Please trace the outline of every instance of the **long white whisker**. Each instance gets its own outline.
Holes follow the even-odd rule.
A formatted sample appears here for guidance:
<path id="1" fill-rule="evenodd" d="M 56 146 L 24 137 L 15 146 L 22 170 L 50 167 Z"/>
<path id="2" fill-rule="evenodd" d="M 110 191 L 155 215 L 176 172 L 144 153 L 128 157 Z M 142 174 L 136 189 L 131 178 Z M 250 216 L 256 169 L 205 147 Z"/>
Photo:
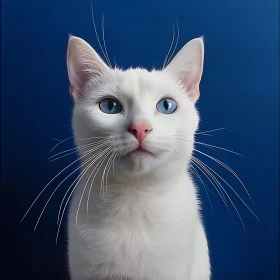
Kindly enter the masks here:
<path id="1" fill-rule="evenodd" d="M 100 185 L 100 196 L 101 194 L 101 190 L 102 192 L 102 197 L 104 197 L 104 182 L 103 184 L 104 180 L 104 172 L 105 172 L 108 161 L 105 165 L 102 175 Z M 102 163 L 102 165 L 105 160 L 109 156 L 109 152 L 106 156 L 106 157 Z M 91 185 L 91 187 L 94 181 L 95 177 L 94 175 L 93 181 L 92 179 Z M 100 165 L 100 167 L 97 172 L 98 172 L 101 167 Z M 98 173 L 94 174 L 97 175 L 97 174 Z"/>
<path id="2" fill-rule="evenodd" d="M 247 158 L 241 154 L 238 153 L 228 149 L 217 146 L 212 145 L 205 143 L 196 141 L 192 141 L 187 139 L 183 139 L 175 137 L 177 140 L 181 141 L 185 141 L 201 145 L 212 148 L 214 148 L 229 152 L 235 154 L 244 158 Z"/>
<path id="3" fill-rule="evenodd" d="M 65 199 L 71 188 L 80 177 L 81 175 L 82 177 L 83 170 L 79 175 L 73 182 L 68 189 L 65 194 L 60 205 L 59 212 L 58 210 L 57 224 L 59 223 L 59 219 L 61 211 L 62 206 Z M 85 169 L 88 167 L 90 167 L 92 162 L 94 162 L 99 159 L 99 156 L 105 151 L 99 151 L 99 153 L 95 154 L 86 161 L 86 163 L 89 162 L 89 163 Z M 82 163 L 79 167 L 79 170 L 82 166 Z"/>
<path id="4" fill-rule="evenodd" d="M 201 132 L 194 133 L 197 135 L 202 134 L 204 134 L 210 132 L 212 132 L 222 130 L 227 129 L 227 127 L 223 127 L 225 128 L 221 128 L 209 130 Z"/>
<path id="5" fill-rule="evenodd" d="M 170 52 L 173 46 L 174 39 L 175 35 L 174 24 L 173 22 L 173 35 L 171 44 L 167 54 L 164 61 L 162 68 L 162 71 L 166 66 L 166 62 Z"/>
<path id="6" fill-rule="evenodd" d="M 112 167 L 113 173 L 115 173 L 115 168 L 114 164 L 118 154 L 119 150 L 120 149 L 117 149 L 116 154 L 113 160 Z"/>
<path id="7" fill-rule="evenodd" d="M 63 209 L 61 217 L 58 228 L 56 239 L 56 243 L 57 245 L 57 241 L 59 233 L 63 218 L 65 211 L 69 201 L 72 196 L 82 177 L 81 177 L 77 183 L 76 183 L 69 196 L 67 200 Z"/>
<path id="8" fill-rule="evenodd" d="M 96 149 L 97 148 L 113 141 L 107 140 L 103 140 L 93 143 L 87 144 L 79 147 L 66 150 L 56 154 L 48 158 L 51 162 L 59 159 L 72 154 L 77 152 L 78 151 L 83 150 L 90 147 L 94 147 L 94 145 Z M 59 157 L 55 158 L 57 156 L 61 154 L 65 154 Z M 70 152 L 71 151 L 73 152 Z M 70 153 L 67 153 L 68 152 Z"/>
<path id="9" fill-rule="evenodd" d="M 114 167 L 114 163 L 118 155 L 120 149 L 117 149 L 115 156 L 113 160 L 113 165 L 112 163 L 113 170 L 113 174 L 115 170 Z"/>
<path id="10" fill-rule="evenodd" d="M 209 192 L 212 193 L 208 186 L 206 184 L 202 179 L 201 176 L 200 176 L 198 171 L 196 170 L 195 166 L 190 166 L 190 170 L 191 170 L 193 175 L 203 184 L 204 184 L 204 185 Z"/>
<path id="11" fill-rule="evenodd" d="M 93 13 L 92 0 L 91 1 L 91 7 L 92 19 L 93 23 L 96 36 L 98 43 L 103 54 L 106 61 L 106 55 L 100 42 L 96 27 Z M 108 61 L 107 62 L 109 65 Z"/>
<path id="12" fill-rule="evenodd" d="M 74 137 L 70 137 L 66 138 L 66 139 L 61 141 L 57 144 L 51 149 L 50 153 L 57 147 L 63 143 L 73 138 Z"/>
<path id="13" fill-rule="evenodd" d="M 86 160 L 82 163 L 72 172 L 61 181 L 60 183 L 55 189 L 50 196 L 45 205 L 40 215 L 34 228 L 35 231 L 43 214 L 49 202 L 53 196 L 59 188 L 63 183 L 64 182 L 73 174 L 79 170 L 80 168 L 81 167 L 86 164 L 91 160 L 92 160 L 92 157 L 93 159 L 95 155 L 93 155 L 93 156 Z M 92 150 L 91 152 L 93 152 Z"/>
<path id="14" fill-rule="evenodd" d="M 101 184 L 101 186 L 104 190 L 104 179 L 106 172 L 106 170 L 110 162 L 111 158 L 113 158 L 114 154 L 114 151 L 113 153 L 108 159 L 107 163 L 105 165 L 102 175 Z M 107 185 L 106 187 L 106 192 L 107 190 Z"/>
<path id="15" fill-rule="evenodd" d="M 192 162 L 203 174 L 206 177 L 216 190 L 220 197 L 224 203 L 230 215 L 231 215 L 230 209 L 229 209 L 226 198 L 224 197 L 223 190 L 225 191 L 224 189 L 219 182 L 211 173 L 207 171 L 207 169 L 202 166 L 195 161 L 195 157 L 193 155 L 192 160 Z"/>
<path id="16" fill-rule="evenodd" d="M 199 135 L 206 136 L 211 136 L 212 138 L 213 135 L 207 133 L 203 133 Z"/>
<path id="17" fill-rule="evenodd" d="M 238 153 L 231 150 L 216 146 L 200 142 L 196 141 L 194 142 L 197 144 L 198 144 L 208 147 L 210 147 L 218 149 L 229 152 L 235 154 L 244 158 L 247 158 L 243 155 Z"/>
<path id="18" fill-rule="evenodd" d="M 198 150 L 195 149 L 193 150 L 211 159 L 216 162 L 222 166 L 234 175 L 244 188 L 248 196 L 253 204 L 254 204 L 252 199 L 247 189 L 244 184 L 238 176 L 234 170 L 227 165 L 221 161 Z"/>
<path id="19" fill-rule="evenodd" d="M 179 26 L 178 22 L 177 17 L 175 17 L 177 25 L 177 38 L 175 46 L 172 53 L 169 58 L 167 62 L 166 61 L 166 65 L 168 65 L 172 58 L 174 53 L 176 50 L 179 39 L 180 34 L 179 31 Z"/>
<path id="20" fill-rule="evenodd" d="M 233 206 L 237 214 L 238 215 L 243 227 L 245 232 L 246 232 L 245 226 L 240 214 L 235 205 L 231 199 L 230 197 L 224 189 L 225 193 Z M 199 161 L 200 160 L 196 158 L 196 160 L 199 160 L 196 162 L 200 162 L 203 166 L 204 164 L 205 168 L 212 170 L 212 172 L 214 171 L 205 164 L 203 162 Z M 219 175 L 216 172 L 213 172 L 217 175 Z M 219 178 L 223 180 L 220 176 L 218 176 Z"/>
<path id="21" fill-rule="evenodd" d="M 109 163 L 107 174 L 105 181 L 106 191 L 107 194 L 108 179 L 109 174 L 110 170 L 111 167 L 115 157 L 117 153 L 116 148 L 112 155 L 109 159 L 108 161 Z"/>
<path id="22" fill-rule="evenodd" d="M 79 182 L 85 173 L 82 173 L 82 175 L 77 182 L 71 192 L 64 206 L 61 217 L 58 227 L 58 229 L 56 237 L 56 245 L 57 243 L 58 238 L 61 225 L 63 220 L 63 215 L 64 217 L 65 210 L 71 197 L 72 197 L 72 195 L 76 188 Z M 86 171 L 88 170 L 87 168 Z"/>
<path id="23" fill-rule="evenodd" d="M 63 172 L 71 166 L 82 158 L 86 157 L 87 156 L 92 152 L 90 150 L 89 152 L 77 159 L 71 163 L 59 172 L 56 176 L 51 179 L 48 183 L 41 191 L 37 196 L 26 212 L 21 220 L 21 222 L 22 222 L 33 206 L 41 195 L 52 182 Z"/>
<path id="24" fill-rule="evenodd" d="M 112 67 L 107 51 L 105 39 L 105 35 L 104 24 L 104 14 L 102 17 L 102 28 L 103 40 L 104 48 L 107 60 L 107 61 L 109 64 L 111 68 L 112 68 Z"/>
<path id="25" fill-rule="evenodd" d="M 94 171 L 97 167 L 97 165 L 93 170 L 88 179 L 86 183 L 82 193 L 81 196 L 78 206 L 76 216 L 76 228 L 78 224 L 78 215 L 80 207 L 83 197 L 85 191 L 89 180 Z M 102 157 L 105 152 L 105 156 L 104 156 L 106 159 L 107 155 L 108 154 L 109 154 L 111 149 L 113 148 L 110 147 L 108 148 L 107 148 L 101 156 Z M 93 165 L 94 161 L 93 164 L 92 162 L 89 168 Z M 99 158 L 100 160 L 100 157 Z"/>
<path id="26" fill-rule="evenodd" d="M 88 217 L 89 201 L 92 188 L 94 180 L 95 180 L 95 178 L 97 175 L 103 163 L 106 159 L 109 154 L 113 149 L 112 147 L 104 156 L 103 160 L 99 162 L 95 169 L 92 172 L 89 178 L 91 178 L 92 175 L 96 168 L 98 167 L 97 171 L 96 171 L 94 176 L 91 182 L 91 184 L 88 195 L 87 202 L 87 217 Z M 98 166 L 99 164 L 99 168 Z"/>
<path id="27" fill-rule="evenodd" d="M 211 210 L 213 210 L 211 200 L 207 190 L 208 188 L 204 182 L 199 175 L 199 174 L 196 170 L 194 166 L 190 169 L 190 170 L 195 177 L 201 182 L 207 195 L 210 205 Z"/>
<path id="28" fill-rule="evenodd" d="M 245 206 L 255 217 L 256 218 L 259 220 L 257 216 L 251 209 L 244 201 L 234 189 L 231 185 L 216 172 L 211 168 L 200 160 L 196 158 L 199 162 L 205 166 L 215 174 L 230 188 L 240 200 Z"/>

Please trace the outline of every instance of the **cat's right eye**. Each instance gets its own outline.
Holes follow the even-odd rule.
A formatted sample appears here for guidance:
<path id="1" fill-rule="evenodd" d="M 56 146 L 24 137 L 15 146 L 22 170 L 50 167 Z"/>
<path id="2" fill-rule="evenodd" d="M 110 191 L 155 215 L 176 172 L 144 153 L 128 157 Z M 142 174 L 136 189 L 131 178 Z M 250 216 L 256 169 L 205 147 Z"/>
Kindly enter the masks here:
<path id="1" fill-rule="evenodd" d="M 100 101 L 99 106 L 101 111 L 107 114 L 116 114 L 121 112 L 122 110 L 122 106 L 120 102 L 117 99 L 113 98 L 104 98 L 104 99 Z"/>

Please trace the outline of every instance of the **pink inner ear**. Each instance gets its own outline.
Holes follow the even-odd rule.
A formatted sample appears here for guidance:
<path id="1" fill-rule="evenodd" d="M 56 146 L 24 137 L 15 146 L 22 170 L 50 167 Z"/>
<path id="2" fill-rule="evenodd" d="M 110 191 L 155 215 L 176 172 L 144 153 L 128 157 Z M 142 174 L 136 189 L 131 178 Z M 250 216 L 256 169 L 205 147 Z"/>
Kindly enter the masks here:
<path id="1" fill-rule="evenodd" d="M 82 89 L 85 84 L 89 78 L 89 76 L 84 74 L 81 68 L 80 72 L 79 70 L 79 66 L 74 64 L 76 62 L 74 61 L 70 61 L 68 65 L 68 72 L 70 83 L 70 93 L 74 99 L 74 100 L 79 101 L 83 95 L 82 93 Z"/>
<path id="2" fill-rule="evenodd" d="M 89 44 L 83 40 L 77 37 L 71 36 L 68 43 L 67 60 L 67 64 L 68 74 L 71 86 L 70 89 L 72 90 L 71 94 L 72 94 L 75 100 L 79 100 L 82 96 L 82 90 L 87 81 L 91 79 L 94 76 L 100 75 L 103 72 L 108 68 L 102 60 Z"/>
<path id="3" fill-rule="evenodd" d="M 187 90 L 185 91 L 191 91 L 197 88 L 200 82 L 202 72 L 201 68 L 196 66 L 197 65 L 193 65 L 190 69 L 185 72 L 185 74 L 184 76 L 183 74 L 181 79 L 185 89 Z"/>
<path id="4" fill-rule="evenodd" d="M 71 62 L 69 65 L 68 72 L 69 77 L 72 89 L 81 89 L 82 87 L 86 82 L 85 76 L 84 78 L 83 75 L 78 76 L 78 73 L 74 71 L 75 67 Z"/>
<path id="5" fill-rule="evenodd" d="M 199 71 L 193 71 L 190 76 L 185 76 L 183 80 L 182 79 L 182 83 L 185 89 L 189 95 L 190 99 L 194 102 L 195 102 L 199 99 L 200 93 L 199 89 L 199 85 L 201 77 L 201 72 Z"/>
<path id="6" fill-rule="evenodd" d="M 185 45 L 174 58 L 166 68 L 165 72 L 167 72 L 183 85 L 185 89 L 190 95 L 191 99 L 195 101 L 199 98 L 199 85 L 202 73 L 203 67 L 204 49 L 203 42 L 202 38 L 198 38 L 192 40 Z"/>

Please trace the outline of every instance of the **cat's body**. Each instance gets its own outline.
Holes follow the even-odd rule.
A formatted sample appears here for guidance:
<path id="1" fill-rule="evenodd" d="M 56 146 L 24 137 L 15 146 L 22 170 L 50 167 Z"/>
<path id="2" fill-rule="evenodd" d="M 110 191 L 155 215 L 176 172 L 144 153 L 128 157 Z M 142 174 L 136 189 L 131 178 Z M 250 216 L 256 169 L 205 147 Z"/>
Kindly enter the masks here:
<path id="1" fill-rule="evenodd" d="M 68 51 L 68 70 L 71 87 L 71 93 L 75 101 L 73 116 L 73 128 L 76 144 L 79 148 L 81 163 L 81 178 L 76 186 L 70 209 L 68 224 L 70 273 L 73 280 L 210 280 L 210 266 L 207 242 L 201 220 L 195 187 L 187 171 L 193 148 L 194 134 L 198 125 L 199 118 L 194 105 L 199 95 L 198 87 L 202 72 L 203 56 L 203 43 L 201 39 L 196 39 L 187 44 L 164 71 L 149 71 L 141 69 L 131 69 L 124 71 L 107 67 L 89 45 L 79 38 L 70 37 Z"/>
<path id="2" fill-rule="evenodd" d="M 209 279 L 209 264 L 207 244 L 203 228 L 199 218 L 197 201 L 193 185 L 187 175 L 182 173 L 180 177 L 171 176 L 164 182 L 157 182 L 157 185 L 145 184 L 143 189 L 140 182 L 132 182 L 127 185 L 123 184 L 118 190 L 110 193 L 103 200 L 100 196 L 100 191 L 97 187 L 91 194 L 91 205 L 89 209 L 90 216 L 88 219 L 86 205 L 80 208 L 77 229 L 75 217 L 85 181 L 81 183 L 71 205 L 69 220 L 69 253 L 71 274 L 73 280 L 86 279 L 111 279 L 110 275 L 115 280 L 127 279 L 132 280 L 181 280 L 185 279 L 196 280 Z M 112 189 L 109 183 L 108 188 Z"/>

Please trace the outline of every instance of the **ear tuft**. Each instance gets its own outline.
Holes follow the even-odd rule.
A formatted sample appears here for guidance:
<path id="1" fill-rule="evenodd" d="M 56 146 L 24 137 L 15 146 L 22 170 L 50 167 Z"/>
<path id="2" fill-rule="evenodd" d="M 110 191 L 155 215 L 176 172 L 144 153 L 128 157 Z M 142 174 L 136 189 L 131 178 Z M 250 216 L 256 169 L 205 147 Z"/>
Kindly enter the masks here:
<path id="1" fill-rule="evenodd" d="M 184 88 L 189 95 L 191 100 L 195 103 L 198 99 L 200 94 L 199 89 L 199 85 L 201 78 L 203 70 L 204 52 L 204 42 L 203 37 L 199 37 L 190 41 L 186 44 L 184 46 L 178 53 L 166 68 L 165 71 L 175 78 Z"/>
<path id="2" fill-rule="evenodd" d="M 79 101 L 83 96 L 83 88 L 87 81 L 88 81 L 94 77 L 99 76 L 104 73 L 110 68 L 106 65 L 100 57 L 88 43 L 80 38 L 75 36 L 69 35 L 68 47 L 67 52 L 67 67 L 70 84 L 70 93 L 75 101 Z"/>

